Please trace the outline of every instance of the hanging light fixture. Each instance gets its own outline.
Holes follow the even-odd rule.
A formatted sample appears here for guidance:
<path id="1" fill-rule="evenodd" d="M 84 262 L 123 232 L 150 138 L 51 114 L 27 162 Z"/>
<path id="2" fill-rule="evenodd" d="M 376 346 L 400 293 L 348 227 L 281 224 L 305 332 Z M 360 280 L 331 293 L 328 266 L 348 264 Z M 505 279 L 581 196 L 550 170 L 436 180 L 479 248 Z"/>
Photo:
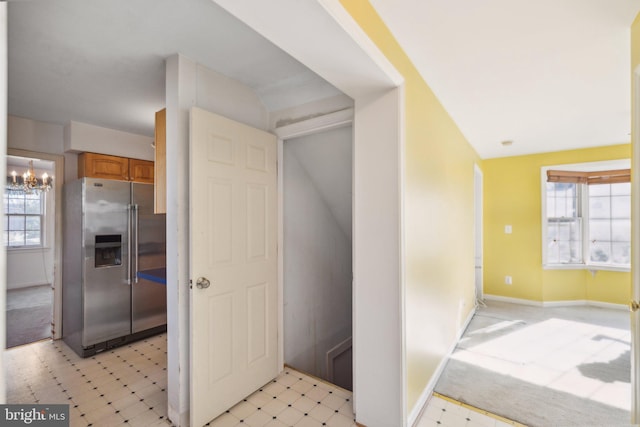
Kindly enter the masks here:
<path id="1" fill-rule="evenodd" d="M 34 172 L 33 161 L 29 160 L 29 167 L 27 171 L 23 173 L 22 177 L 18 177 L 15 170 L 11 172 L 11 178 L 6 187 L 11 190 L 23 191 L 28 194 L 31 194 L 35 192 L 46 192 L 52 187 L 52 178 L 50 178 L 46 172 L 42 174 L 42 178 L 37 178 Z"/>

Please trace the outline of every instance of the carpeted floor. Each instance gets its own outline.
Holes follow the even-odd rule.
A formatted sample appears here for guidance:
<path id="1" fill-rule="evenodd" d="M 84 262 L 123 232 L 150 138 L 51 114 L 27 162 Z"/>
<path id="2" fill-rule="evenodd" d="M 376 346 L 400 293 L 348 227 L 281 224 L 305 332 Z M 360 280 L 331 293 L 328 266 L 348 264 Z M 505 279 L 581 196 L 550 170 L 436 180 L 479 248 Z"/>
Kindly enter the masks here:
<path id="1" fill-rule="evenodd" d="M 628 311 L 588 307 L 541 308 L 491 301 L 487 301 L 487 307 L 479 308 L 435 387 L 435 391 L 449 397 L 531 426 L 621 426 L 630 424 L 630 340 Z"/>
<path id="2" fill-rule="evenodd" d="M 52 291 L 50 285 L 44 285 L 7 291 L 6 332 L 7 348 L 14 347 L 51 337 L 52 304 Z"/>

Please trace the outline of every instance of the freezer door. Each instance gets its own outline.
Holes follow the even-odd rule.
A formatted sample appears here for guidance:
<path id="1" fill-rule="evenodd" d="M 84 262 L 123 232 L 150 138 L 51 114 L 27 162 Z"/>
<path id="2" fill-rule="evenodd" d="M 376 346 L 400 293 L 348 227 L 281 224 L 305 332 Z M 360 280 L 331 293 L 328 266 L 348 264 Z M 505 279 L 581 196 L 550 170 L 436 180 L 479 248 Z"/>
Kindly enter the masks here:
<path id="1" fill-rule="evenodd" d="M 164 214 L 154 214 L 154 201 L 153 184 L 133 183 L 133 202 L 136 212 L 134 216 L 134 232 L 132 233 L 133 245 L 135 251 L 134 276 L 132 287 L 132 332 L 134 333 L 166 324 L 166 285 L 143 279 L 137 277 L 137 272 L 164 268 L 166 264 L 166 231 Z"/>
<path id="2" fill-rule="evenodd" d="M 130 286 L 128 278 L 129 242 L 128 238 L 129 218 L 128 208 L 130 200 L 130 184 L 126 182 L 87 178 L 83 179 L 83 224 L 84 228 L 83 249 L 83 302 L 84 303 L 82 345 L 84 347 L 130 334 Z"/>

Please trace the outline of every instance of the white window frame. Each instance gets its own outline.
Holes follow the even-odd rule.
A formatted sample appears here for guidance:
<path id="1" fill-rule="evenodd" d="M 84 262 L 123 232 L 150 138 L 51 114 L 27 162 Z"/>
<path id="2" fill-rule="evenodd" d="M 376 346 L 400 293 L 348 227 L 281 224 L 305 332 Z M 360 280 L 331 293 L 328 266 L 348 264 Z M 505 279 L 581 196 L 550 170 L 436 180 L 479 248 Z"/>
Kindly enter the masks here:
<path id="1" fill-rule="evenodd" d="M 583 269 L 594 271 L 602 270 L 611 271 L 629 272 L 631 267 L 597 264 L 588 262 L 589 258 L 589 245 L 588 243 L 589 229 L 588 222 L 584 219 L 588 217 L 588 191 L 585 185 L 581 185 L 582 223 L 582 239 L 583 263 L 547 263 L 547 195 L 546 191 L 547 181 L 547 170 L 553 170 L 576 171 L 588 172 L 605 170 L 628 169 L 631 167 L 630 159 L 619 159 L 615 160 L 555 165 L 541 167 L 541 201 L 542 208 L 541 212 L 542 218 L 541 224 L 542 234 L 542 262 L 544 270 Z"/>
<path id="2" fill-rule="evenodd" d="M 40 200 L 40 206 L 41 210 L 40 214 L 9 214 L 8 212 L 4 212 L 4 216 L 3 220 L 7 221 L 10 216 L 23 216 L 25 219 L 30 216 L 40 216 L 40 243 L 33 245 L 20 245 L 12 246 L 3 242 L 4 246 L 7 251 L 22 251 L 46 249 L 46 228 L 47 200 L 46 193 L 39 194 Z M 5 189 L 5 192 L 9 192 L 12 190 Z"/>

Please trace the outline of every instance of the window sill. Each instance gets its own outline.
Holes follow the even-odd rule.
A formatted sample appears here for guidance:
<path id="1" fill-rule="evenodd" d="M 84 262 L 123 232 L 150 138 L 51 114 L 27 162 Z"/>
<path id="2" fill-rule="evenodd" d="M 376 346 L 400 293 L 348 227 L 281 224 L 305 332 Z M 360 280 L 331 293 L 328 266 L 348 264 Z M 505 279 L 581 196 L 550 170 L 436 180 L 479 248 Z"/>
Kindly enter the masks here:
<path id="1" fill-rule="evenodd" d="M 7 252 L 40 252 L 44 251 L 49 250 L 52 248 L 47 246 L 29 247 L 10 247 L 6 246 L 5 248 Z"/>
<path id="2" fill-rule="evenodd" d="M 593 272 L 598 271 L 631 272 L 631 267 L 615 266 L 601 265 L 593 264 L 589 265 L 581 264 L 547 264 L 542 266 L 544 270 L 588 270 Z"/>

